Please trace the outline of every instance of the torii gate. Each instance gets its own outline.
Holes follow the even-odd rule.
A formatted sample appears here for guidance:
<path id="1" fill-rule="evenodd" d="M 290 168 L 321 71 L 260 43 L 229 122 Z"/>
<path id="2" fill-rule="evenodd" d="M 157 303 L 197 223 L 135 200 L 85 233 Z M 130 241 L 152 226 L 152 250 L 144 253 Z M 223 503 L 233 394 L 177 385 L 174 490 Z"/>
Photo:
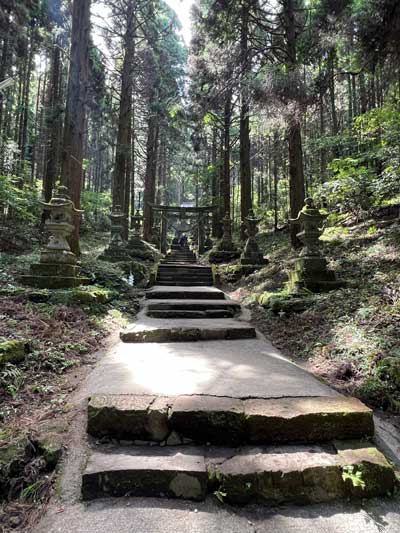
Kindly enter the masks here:
<path id="1" fill-rule="evenodd" d="M 204 253 L 205 231 L 205 216 L 207 216 L 214 211 L 218 207 L 214 206 L 191 207 L 179 206 L 170 206 L 154 204 L 150 204 L 150 207 L 154 213 L 161 213 L 160 251 L 165 254 L 167 250 L 167 237 L 168 223 L 170 218 L 186 219 L 194 217 L 197 217 L 198 235 L 198 242 L 199 254 Z"/>

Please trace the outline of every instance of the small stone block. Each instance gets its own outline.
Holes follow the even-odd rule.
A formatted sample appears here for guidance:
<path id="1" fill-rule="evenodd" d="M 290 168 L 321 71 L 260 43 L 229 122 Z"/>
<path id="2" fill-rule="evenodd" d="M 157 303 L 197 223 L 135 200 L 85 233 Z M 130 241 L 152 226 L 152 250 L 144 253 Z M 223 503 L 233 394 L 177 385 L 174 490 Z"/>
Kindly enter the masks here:
<path id="1" fill-rule="evenodd" d="M 106 435 L 110 435 L 114 438 L 121 439 L 147 439 L 152 429 L 156 431 L 156 427 L 149 426 L 149 421 L 148 412 L 150 405 L 154 400 L 154 397 L 150 396 L 110 395 L 95 395 L 90 398 L 88 402 L 88 417 L 87 430 L 92 436 L 101 437 Z"/>
<path id="2" fill-rule="evenodd" d="M 244 419 L 241 401 L 236 399 L 198 396 L 180 396 L 174 403 L 171 411 L 170 420 L 170 426 L 181 435 L 186 438 L 192 439 L 197 442 L 204 443 L 210 442 L 216 444 L 238 444 L 244 440 Z"/>

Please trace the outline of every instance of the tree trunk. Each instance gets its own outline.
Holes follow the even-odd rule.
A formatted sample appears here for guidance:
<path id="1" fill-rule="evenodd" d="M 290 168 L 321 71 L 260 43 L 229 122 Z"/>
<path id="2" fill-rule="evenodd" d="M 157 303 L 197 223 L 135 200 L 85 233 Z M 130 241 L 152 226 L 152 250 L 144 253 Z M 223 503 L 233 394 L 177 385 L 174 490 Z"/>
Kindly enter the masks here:
<path id="1" fill-rule="evenodd" d="M 230 199 L 231 194 L 230 187 L 230 129 L 232 113 L 232 90 L 228 89 L 226 94 L 224 112 L 223 155 L 223 178 L 222 185 L 223 207 L 224 214 L 230 216 L 230 206 L 231 208 Z"/>
<path id="2" fill-rule="evenodd" d="M 304 204 L 304 176 L 301 134 L 300 108 L 289 117 L 288 137 L 289 159 L 289 192 L 290 214 L 290 218 L 296 218 L 300 210 Z M 297 47 L 296 24 L 293 0 L 284 0 L 284 12 L 285 28 L 288 63 L 288 70 L 295 71 L 297 66 Z M 296 235 L 299 231 L 299 225 L 290 225 L 290 235 L 291 243 L 294 248 L 298 248 L 303 245 Z"/>
<path id="3" fill-rule="evenodd" d="M 277 231 L 278 227 L 278 194 L 279 172 L 279 136 L 277 132 L 275 132 L 273 142 L 273 177 L 274 187 L 273 198 L 274 220 L 274 230 Z"/>
<path id="4" fill-rule="evenodd" d="M 53 46 L 51 64 L 51 73 L 49 83 L 49 91 L 46 118 L 46 127 L 48 138 L 48 145 L 49 147 L 47 152 L 45 172 L 43 178 L 43 190 L 44 196 L 46 203 L 50 200 L 52 192 L 57 176 L 59 166 L 60 152 L 60 144 L 62 129 L 62 117 L 60 84 L 61 80 L 60 76 L 61 70 L 61 50 L 58 42 L 56 41 Z"/>
<path id="5" fill-rule="evenodd" d="M 127 168 L 130 164 L 131 149 L 130 134 L 131 124 L 132 102 L 133 74 L 133 63 L 135 51 L 134 26 L 135 4 L 135 0 L 130 0 L 125 11 L 126 15 L 126 27 L 124 39 L 124 49 L 125 51 L 122 70 L 120 102 L 117 141 L 115 159 L 115 165 L 112 196 L 113 202 L 113 207 L 120 206 L 125 212 L 128 219 L 129 213 L 125 211 L 129 208 L 129 193 L 127 185 L 130 184 L 130 174 L 128 178 Z"/>
<path id="6" fill-rule="evenodd" d="M 149 120 L 146 151 L 146 167 L 144 184 L 143 205 L 143 213 L 144 217 L 143 226 L 143 232 L 144 240 L 151 241 L 152 237 L 153 221 L 153 213 L 151 206 L 155 200 L 156 176 L 157 162 L 158 142 L 159 128 L 158 117 L 156 113 L 150 110 L 151 114 Z"/>
<path id="7" fill-rule="evenodd" d="M 90 24 L 90 0 L 73 0 L 70 60 L 67 93 L 61 170 L 62 183 L 68 188 L 71 199 L 74 203 L 76 208 L 80 208 L 83 165 L 83 150 L 88 73 L 89 40 Z M 71 250 L 76 254 L 80 255 L 79 236 L 80 216 L 75 216 L 74 224 L 76 229 L 70 239 Z"/>
<path id="8" fill-rule="evenodd" d="M 333 47 L 330 51 L 328 58 L 329 72 L 329 93 L 331 113 L 332 123 L 332 135 L 337 135 L 338 131 L 338 122 L 336 108 L 336 102 L 335 79 L 335 69 L 336 55 L 336 51 Z"/>
<path id="9" fill-rule="evenodd" d="M 247 84 L 248 82 L 248 74 L 251 67 L 250 61 L 248 55 L 248 27 L 249 23 L 248 6 L 243 2 L 241 13 L 241 66 L 242 70 L 241 91 L 240 128 L 240 209 L 241 217 L 240 236 L 241 240 L 246 240 L 245 220 L 252 206 L 251 187 L 250 141 L 249 99 Z"/>

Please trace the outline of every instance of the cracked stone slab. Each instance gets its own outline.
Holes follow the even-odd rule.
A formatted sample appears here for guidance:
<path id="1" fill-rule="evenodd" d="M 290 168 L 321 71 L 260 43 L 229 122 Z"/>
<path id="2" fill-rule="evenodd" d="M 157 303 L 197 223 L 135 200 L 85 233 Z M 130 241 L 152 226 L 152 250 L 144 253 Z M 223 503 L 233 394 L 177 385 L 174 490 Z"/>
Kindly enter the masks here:
<path id="1" fill-rule="evenodd" d="M 139 496 L 180 498 L 196 500 L 202 500 L 206 497 L 208 477 L 204 456 L 201 450 L 194 448 L 163 448 L 123 447 L 99 452 L 94 452 L 90 457 L 82 479 L 82 496 L 86 500 L 104 497 Z"/>
<path id="2" fill-rule="evenodd" d="M 328 397 L 264 399 L 243 399 L 202 395 L 184 395 L 176 397 L 162 397 L 123 395 L 95 395 L 88 401 L 88 432 L 95 436 L 107 436 L 122 439 L 163 441 L 171 432 L 175 432 L 182 437 L 200 443 L 207 443 L 231 446 L 254 443 L 267 444 L 294 442 L 322 442 L 341 439 L 358 439 L 373 436 L 374 430 L 372 411 L 358 400 L 342 396 Z"/>

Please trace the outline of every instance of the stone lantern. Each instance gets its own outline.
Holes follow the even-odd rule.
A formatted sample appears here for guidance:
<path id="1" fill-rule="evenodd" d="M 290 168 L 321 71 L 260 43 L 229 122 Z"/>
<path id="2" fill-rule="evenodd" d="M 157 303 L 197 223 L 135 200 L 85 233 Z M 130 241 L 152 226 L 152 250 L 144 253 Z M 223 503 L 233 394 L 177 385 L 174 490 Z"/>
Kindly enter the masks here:
<path id="1" fill-rule="evenodd" d="M 133 237 L 140 239 L 141 237 L 141 230 L 143 217 L 140 214 L 139 210 L 137 209 L 134 216 L 131 217 L 133 233 Z"/>
<path id="2" fill-rule="evenodd" d="M 77 259 L 75 255 L 71 250 L 67 239 L 74 230 L 74 218 L 77 214 L 81 214 L 83 211 L 77 210 L 68 195 L 68 190 L 65 186 L 61 186 L 53 191 L 52 197 L 49 203 L 43 202 L 39 202 L 49 214 L 49 218 L 45 221 L 45 227 L 50 233 L 49 241 L 45 249 L 41 252 L 40 263 L 30 265 L 30 274 L 21 277 L 20 280 L 24 284 L 40 288 L 68 288 L 77 286 L 86 280 L 78 277 Z"/>
<path id="3" fill-rule="evenodd" d="M 143 260 L 154 261 L 154 257 L 153 252 L 151 246 L 142 239 L 142 229 L 143 217 L 140 213 L 138 208 L 135 213 L 131 218 L 133 232 L 128 242 L 127 247 L 127 251 L 132 259 L 139 260 Z"/>
<path id="4" fill-rule="evenodd" d="M 210 253 L 209 260 L 212 263 L 218 263 L 227 262 L 237 258 L 240 256 L 240 252 L 233 241 L 232 234 L 232 222 L 228 212 L 226 213 L 224 219 L 222 220 L 223 228 L 223 235 L 221 240 L 213 249 Z"/>
<path id="5" fill-rule="evenodd" d="M 300 224 L 303 229 L 297 236 L 305 245 L 294 263 L 294 269 L 289 276 L 288 288 L 293 292 L 298 292 L 302 289 L 306 289 L 312 292 L 323 292 L 342 287 L 344 283 L 336 279 L 335 273 L 327 269 L 327 260 L 322 256 L 320 236 L 323 234 L 323 223 L 327 216 L 319 211 L 316 207 L 312 198 L 306 198 L 304 207 L 299 213 L 297 219 L 290 219 L 288 223 L 295 224 Z"/>
<path id="6" fill-rule="evenodd" d="M 124 237 L 124 233 L 126 225 L 126 220 L 127 218 L 120 205 L 116 205 L 115 207 L 109 215 L 111 223 L 111 236 L 109 245 L 99 257 L 99 259 L 114 262 L 118 262 L 129 261 L 130 259 L 129 255 L 126 249 L 127 243 Z"/>
<path id="7" fill-rule="evenodd" d="M 249 273 L 266 265 L 268 261 L 265 259 L 260 251 L 256 238 L 258 231 L 258 225 L 261 220 L 255 216 L 253 210 L 250 208 L 248 215 L 245 219 L 246 232 L 248 237 L 246 242 L 245 247 L 240 259 L 240 262 L 245 273 L 248 271 Z"/>

